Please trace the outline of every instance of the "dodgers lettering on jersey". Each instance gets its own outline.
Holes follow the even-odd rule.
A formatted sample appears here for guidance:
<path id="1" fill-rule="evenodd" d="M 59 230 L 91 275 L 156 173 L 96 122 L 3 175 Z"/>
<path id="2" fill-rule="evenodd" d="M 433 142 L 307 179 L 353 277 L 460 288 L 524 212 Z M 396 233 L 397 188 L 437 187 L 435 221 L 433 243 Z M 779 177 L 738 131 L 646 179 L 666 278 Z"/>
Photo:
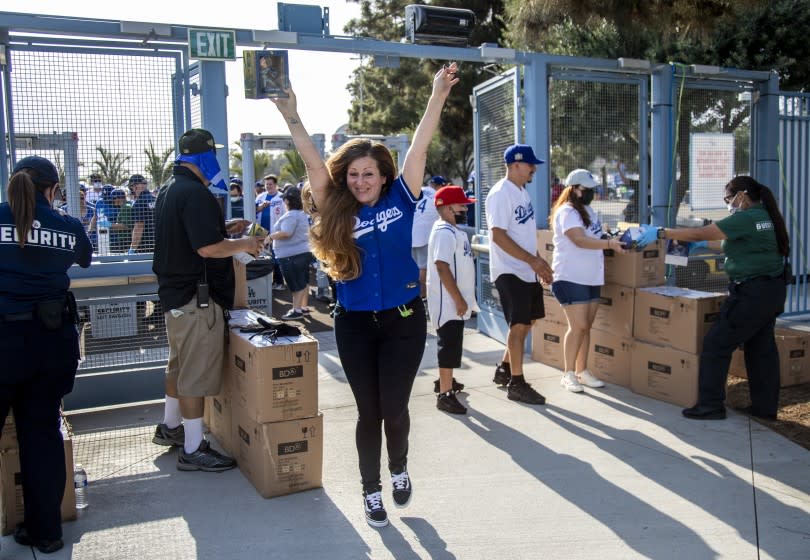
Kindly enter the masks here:
<path id="1" fill-rule="evenodd" d="M 518 224 L 524 224 L 528 221 L 534 218 L 534 211 L 531 202 L 529 202 L 525 205 L 519 205 L 515 210 L 515 219 Z"/>
<path id="2" fill-rule="evenodd" d="M 393 308 L 409 302 L 419 295 L 418 269 L 411 255 L 411 239 L 414 213 L 417 202 L 402 179 L 397 178 L 388 191 L 373 207 L 362 206 L 355 220 L 353 236 L 361 254 L 361 272 L 359 277 L 353 280 L 337 283 L 338 300 L 345 309 L 352 311 L 376 311 Z"/>

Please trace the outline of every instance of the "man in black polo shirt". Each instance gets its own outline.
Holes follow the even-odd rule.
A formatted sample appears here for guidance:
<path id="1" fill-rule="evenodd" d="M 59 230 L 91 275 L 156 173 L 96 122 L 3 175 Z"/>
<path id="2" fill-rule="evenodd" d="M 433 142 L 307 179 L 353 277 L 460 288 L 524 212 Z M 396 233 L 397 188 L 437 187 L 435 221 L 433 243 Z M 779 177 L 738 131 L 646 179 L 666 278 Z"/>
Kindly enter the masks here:
<path id="1" fill-rule="evenodd" d="M 215 154 L 216 145 L 210 132 L 202 129 L 190 129 L 179 138 L 179 152 L 171 179 L 160 191 L 155 204 L 155 243 L 153 265 L 159 284 L 158 294 L 164 313 L 169 343 L 164 421 L 157 426 L 152 442 L 161 445 L 182 447 L 176 460 L 178 470 L 223 471 L 237 466 L 234 460 L 213 450 L 203 436 L 202 422 L 204 397 L 219 394 L 226 328 L 223 310 L 232 308 L 234 295 L 233 255 L 242 252 L 258 255 L 263 240 L 253 237 L 229 239 L 221 207 L 206 186 L 221 172 Z M 239 221 L 235 227 L 244 227 Z"/>

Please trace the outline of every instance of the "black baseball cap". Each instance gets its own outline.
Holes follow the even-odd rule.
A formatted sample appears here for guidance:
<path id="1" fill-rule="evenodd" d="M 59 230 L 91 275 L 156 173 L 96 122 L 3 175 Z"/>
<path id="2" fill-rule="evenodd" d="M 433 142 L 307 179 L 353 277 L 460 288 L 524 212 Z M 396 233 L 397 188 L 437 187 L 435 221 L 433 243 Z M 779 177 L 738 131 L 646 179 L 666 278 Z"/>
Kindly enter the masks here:
<path id="1" fill-rule="evenodd" d="M 146 184 L 148 183 L 146 179 L 143 175 L 139 174 L 134 174 L 132 175 L 131 175 L 128 181 L 128 185 L 130 186 L 138 184 Z"/>
<path id="2" fill-rule="evenodd" d="M 24 169 L 32 169 L 36 171 L 39 178 L 52 183 L 59 183 L 59 176 L 57 170 L 53 163 L 47 159 L 39 156 L 28 156 L 18 161 L 13 168 L 12 174 L 16 173 Z"/>
<path id="3" fill-rule="evenodd" d="M 178 143 L 181 154 L 192 154 L 203 153 L 215 149 L 224 147 L 223 145 L 215 143 L 213 136 L 210 132 L 204 129 L 195 128 L 187 131 L 181 136 Z"/>

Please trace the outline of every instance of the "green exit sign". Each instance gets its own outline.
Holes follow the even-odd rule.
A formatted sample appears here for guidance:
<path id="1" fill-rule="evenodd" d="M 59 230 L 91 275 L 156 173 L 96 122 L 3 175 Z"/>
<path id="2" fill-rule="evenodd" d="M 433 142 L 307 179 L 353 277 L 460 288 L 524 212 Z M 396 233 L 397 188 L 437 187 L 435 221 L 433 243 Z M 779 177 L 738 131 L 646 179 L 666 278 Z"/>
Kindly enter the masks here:
<path id="1" fill-rule="evenodd" d="M 192 58 L 206 60 L 235 60 L 235 31 L 230 30 L 196 29 L 188 28 L 189 57 Z"/>

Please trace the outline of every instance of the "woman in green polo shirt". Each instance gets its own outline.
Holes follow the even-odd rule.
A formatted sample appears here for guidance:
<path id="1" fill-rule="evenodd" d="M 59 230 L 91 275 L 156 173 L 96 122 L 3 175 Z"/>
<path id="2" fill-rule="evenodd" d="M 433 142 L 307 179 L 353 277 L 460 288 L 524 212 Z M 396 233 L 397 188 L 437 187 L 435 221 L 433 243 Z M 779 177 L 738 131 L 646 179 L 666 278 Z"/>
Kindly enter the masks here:
<path id="1" fill-rule="evenodd" d="M 780 377 L 779 359 L 774 336 L 775 318 L 783 312 L 786 293 L 784 273 L 785 257 L 789 255 L 789 240 L 784 221 L 771 190 L 750 177 L 738 175 L 726 185 L 724 199 L 731 215 L 705 227 L 675 229 L 646 227 L 639 244 L 643 246 L 658 237 L 687 242 L 719 242 L 718 246 L 726 255 L 725 270 L 730 279 L 728 299 L 723 304 L 720 317 L 705 336 L 699 366 L 699 389 L 697 405 L 683 410 L 684 417 L 703 420 L 725 418 L 725 389 L 731 356 L 736 347 L 743 345 L 751 399 L 750 415 L 775 420 L 778 408 Z"/>

